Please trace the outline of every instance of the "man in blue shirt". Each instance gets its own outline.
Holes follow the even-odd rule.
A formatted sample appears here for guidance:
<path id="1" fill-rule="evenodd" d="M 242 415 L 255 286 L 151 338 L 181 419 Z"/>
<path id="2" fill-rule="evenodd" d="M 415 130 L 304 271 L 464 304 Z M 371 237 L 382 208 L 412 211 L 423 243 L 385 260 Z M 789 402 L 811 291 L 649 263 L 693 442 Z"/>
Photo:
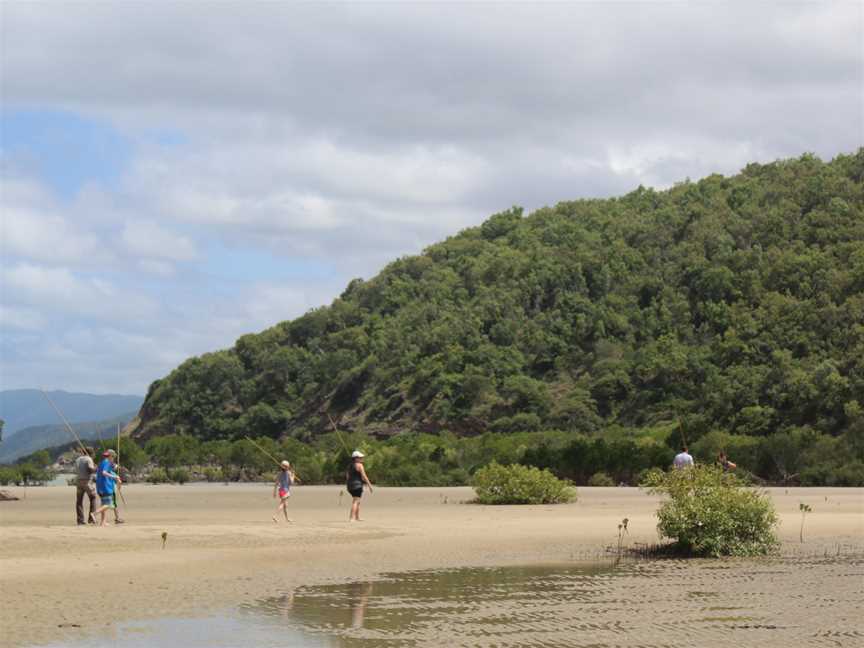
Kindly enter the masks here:
<path id="1" fill-rule="evenodd" d="M 116 455 L 115 450 L 109 449 L 103 453 L 103 458 L 97 469 L 96 476 L 96 489 L 101 501 L 101 506 L 93 513 L 101 515 L 100 526 L 105 526 L 106 522 L 106 513 L 108 509 L 115 509 L 115 501 L 114 497 L 115 483 L 118 484 L 122 483 L 120 477 L 115 473 L 112 460 Z"/>

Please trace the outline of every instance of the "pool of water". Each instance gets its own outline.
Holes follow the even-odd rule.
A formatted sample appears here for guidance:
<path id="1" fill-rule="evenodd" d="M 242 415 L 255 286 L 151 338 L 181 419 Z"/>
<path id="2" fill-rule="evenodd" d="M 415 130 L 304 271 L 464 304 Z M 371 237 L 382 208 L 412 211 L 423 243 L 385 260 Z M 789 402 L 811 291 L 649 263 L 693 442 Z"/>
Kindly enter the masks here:
<path id="1" fill-rule="evenodd" d="M 765 560 L 681 561 L 671 560 L 638 562 L 614 566 L 610 563 L 408 572 L 382 575 L 374 580 L 292 588 L 214 616 L 197 619 L 170 619 L 118 625 L 111 636 L 53 645 L 98 647 L 122 644 L 127 647 L 234 646 L 317 646 L 382 648 L 392 646 L 562 646 L 575 647 L 632 646 L 783 646 L 864 646 L 864 629 L 860 612 L 864 607 L 864 561 L 858 558 L 793 558 Z"/>

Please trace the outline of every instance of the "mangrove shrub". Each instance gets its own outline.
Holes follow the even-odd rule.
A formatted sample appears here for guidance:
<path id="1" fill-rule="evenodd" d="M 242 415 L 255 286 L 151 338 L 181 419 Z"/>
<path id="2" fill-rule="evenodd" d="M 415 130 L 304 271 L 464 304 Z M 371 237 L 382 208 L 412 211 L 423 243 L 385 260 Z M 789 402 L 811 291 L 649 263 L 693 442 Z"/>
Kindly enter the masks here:
<path id="1" fill-rule="evenodd" d="M 769 554 L 777 550 L 778 542 L 775 532 L 778 519 L 773 505 L 765 492 L 746 487 L 733 475 L 713 466 L 705 465 L 671 472 L 651 471 L 642 484 L 652 493 L 662 493 L 669 496 L 658 509 L 658 530 L 661 536 L 674 540 L 680 552 L 699 556 L 749 556 Z"/>
<path id="2" fill-rule="evenodd" d="M 575 499 L 576 493 L 569 483 L 554 476 L 550 471 L 517 464 L 506 466 L 494 462 L 478 470 L 473 477 L 473 486 L 477 494 L 477 502 L 484 504 L 546 504 L 565 503 Z"/>

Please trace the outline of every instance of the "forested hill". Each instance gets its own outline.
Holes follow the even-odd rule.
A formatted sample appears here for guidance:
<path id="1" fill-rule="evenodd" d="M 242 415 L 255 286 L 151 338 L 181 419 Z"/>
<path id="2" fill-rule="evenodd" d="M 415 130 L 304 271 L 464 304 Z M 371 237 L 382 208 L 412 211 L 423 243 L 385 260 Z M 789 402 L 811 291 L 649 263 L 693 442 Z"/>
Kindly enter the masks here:
<path id="1" fill-rule="evenodd" d="M 750 164 L 736 177 L 712 176 L 662 191 L 641 187 L 620 198 L 566 202 L 525 215 L 516 207 L 427 249 L 423 254 L 394 261 L 372 280 L 353 280 L 334 304 L 239 339 L 234 348 L 190 359 L 150 387 L 134 436 L 141 438 L 170 433 L 187 433 L 203 439 L 236 438 L 248 433 L 307 439 L 328 429 L 328 412 L 345 427 L 379 436 L 406 431 L 473 433 L 555 429 L 588 435 L 638 436 L 673 431 L 679 416 L 691 441 L 714 429 L 737 435 L 827 435 L 857 453 L 864 445 L 864 300 L 864 149 L 826 163 L 811 155 L 765 165 Z"/>

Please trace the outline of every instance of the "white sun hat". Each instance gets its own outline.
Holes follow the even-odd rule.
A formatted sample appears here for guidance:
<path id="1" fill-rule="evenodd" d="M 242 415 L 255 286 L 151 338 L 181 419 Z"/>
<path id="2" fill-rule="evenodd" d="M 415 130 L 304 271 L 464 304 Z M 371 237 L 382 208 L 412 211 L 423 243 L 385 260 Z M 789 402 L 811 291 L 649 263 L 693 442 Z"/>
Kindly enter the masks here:
<path id="1" fill-rule="evenodd" d="M 286 460 L 283 460 L 280 465 L 284 468 L 289 468 L 290 466 L 290 462 Z"/>
<path id="2" fill-rule="evenodd" d="M 361 452 L 359 450 L 355 450 L 350 457 L 355 458 L 362 458 L 366 456 Z"/>

